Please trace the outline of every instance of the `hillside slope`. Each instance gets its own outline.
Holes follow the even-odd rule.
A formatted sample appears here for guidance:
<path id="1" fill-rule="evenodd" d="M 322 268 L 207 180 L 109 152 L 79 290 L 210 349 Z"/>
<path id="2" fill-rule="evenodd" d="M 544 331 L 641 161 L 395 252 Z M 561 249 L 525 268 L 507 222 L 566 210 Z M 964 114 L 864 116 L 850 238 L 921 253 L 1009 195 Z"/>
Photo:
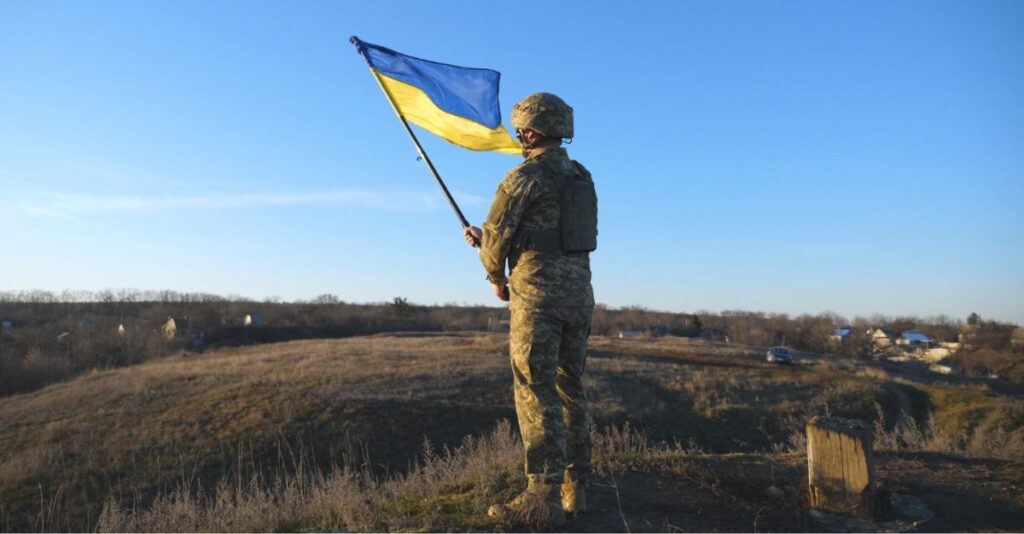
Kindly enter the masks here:
<path id="1" fill-rule="evenodd" d="M 468 334 L 387 336 L 273 344 L 174 357 L 125 369 L 95 373 L 29 394 L 0 399 L 0 522 L 8 530 L 94 530 L 105 503 L 118 502 L 145 511 L 157 497 L 187 486 L 184 496 L 200 500 L 218 486 L 233 485 L 240 491 L 255 480 L 267 487 L 301 473 L 358 472 L 365 493 L 383 481 L 407 475 L 415 462 L 425 465 L 471 436 L 487 436 L 501 419 L 514 421 L 505 336 Z M 641 342 L 594 338 L 586 375 L 597 426 L 603 436 L 620 436 L 626 423 L 644 439 L 607 439 L 601 448 L 602 484 L 594 489 L 595 508 L 609 511 L 589 516 L 573 527 L 582 530 L 736 530 L 808 528 L 802 506 L 801 443 L 803 423 L 820 412 L 896 424 L 901 403 L 924 423 L 924 417 L 961 412 L 948 423 L 964 438 L 953 454 L 907 452 L 880 457 L 884 483 L 922 493 L 941 486 L 935 499 L 975 498 L 998 506 L 978 529 L 1011 527 L 1020 512 L 1020 461 L 986 459 L 983 448 L 967 451 L 971 435 L 994 409 L 1003 419 L 990 423 L 1002 431 L 1003 445 L 1024 441 L 1019 401 L 978 389 L 892 382 L 884 372 L 865 373 L 821 361 L 781 368 L 761 362 L 759 350 L 671 338 Z M 249 525 L 254 529 L 296 529 L 309 528 L 472 530 L 502 528 L 478 519 L 486 500 L 515 492 L 518 473 L 515 441 L 509 437 L 501 451 L 478 461 L 483 478 L 453 482 L 432 496 L 448 503 L 426 514 L 418 505 L 385 514 L 408 520 L 382 524 L 375 513 L 321 520 Z M 925 435 L 919 430 L 891 439 L 890 447 L 927 449 Z M 974 529 L 950 515 L 929 528 Z M 766 484 L 782 487 L 787 505 L 767 500 Z M 935 466 L 957 474 L 943 486 L 935 478 Z M 157 523 L 125 523 L 126 530 L 148 528 Z M 951 398 L 972 399 L 960 405 Z"/>

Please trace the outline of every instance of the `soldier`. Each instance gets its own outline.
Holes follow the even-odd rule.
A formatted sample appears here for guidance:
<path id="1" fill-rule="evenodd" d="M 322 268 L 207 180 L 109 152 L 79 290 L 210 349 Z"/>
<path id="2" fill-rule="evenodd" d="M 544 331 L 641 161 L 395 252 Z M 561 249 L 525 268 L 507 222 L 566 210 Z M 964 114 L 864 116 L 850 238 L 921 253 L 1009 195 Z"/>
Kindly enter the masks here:
<path id="1" fill-rule="evenodd" d="M 546 527 L 563 525 L 566 512 L 573 514 L 585 512 L 584 488 L 591 471 L 590 416 L 582 381 L 585 363 L 585 350 L 594 306 L 589 255 L 596 247 L 597 203 L 590 172 L 568 157 L 561 140 L 574 137 L 572 108 L 554 94 L 536 93 L 515 104 L 511 119 L 523 148 L 524 162 L 509 171 L 500 184 L 483 228 L 467 227 L 463 235 L 471 245 L 480 244 L 480 257 L 496 297 L 511 304 L 510 352 L 517 417 L 524 444 L 528 488 L 509 503 L 491 506 L 488 515 L 506 520 L 530 522 Z"/>

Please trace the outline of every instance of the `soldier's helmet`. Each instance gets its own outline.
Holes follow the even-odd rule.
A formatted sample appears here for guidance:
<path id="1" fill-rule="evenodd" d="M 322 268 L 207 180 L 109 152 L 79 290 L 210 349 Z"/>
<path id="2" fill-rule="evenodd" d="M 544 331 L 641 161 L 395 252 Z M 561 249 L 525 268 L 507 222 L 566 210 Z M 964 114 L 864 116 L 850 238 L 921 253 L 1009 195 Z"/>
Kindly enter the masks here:
<path id="1" fill-rule="evenodd" d="M 550 93 L 538 92 L 527 97 L 514 105 L 512 113 L 512 125 L 517 129 L 527 129 L 535 131 L 547 137 L 558 138 L 573 138 L 573 109 L 557 96 Z"/>

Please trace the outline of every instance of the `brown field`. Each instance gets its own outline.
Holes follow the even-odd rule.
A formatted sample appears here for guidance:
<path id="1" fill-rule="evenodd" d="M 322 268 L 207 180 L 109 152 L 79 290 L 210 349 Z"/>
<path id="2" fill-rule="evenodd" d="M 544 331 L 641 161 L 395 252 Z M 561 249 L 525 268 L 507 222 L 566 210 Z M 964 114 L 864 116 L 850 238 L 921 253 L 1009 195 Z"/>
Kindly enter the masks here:
<path id="1" fill-rule="evenodd" d="M 505 336 L 493 334 L 411 334 L 281 343 L 174 356 L 123 369 L 93 373 L 31 393 L 0 398 L 0 524 L 6 530 L 503 530 L 482 513 L 489 503 L 515 493 L 522 485 Z M 591 342 L 587 379 L 596 425 L 596 459 L 601 472 L 593 491 L 593 512 L 567 527 L 579 531 L 660 530 L 816 530 L 806 517 L 803 425 L 812 415 L 829 414 L 876 421 L 881 485 L 920 496 L 938 513 L 927 530 L 1019 530 L 1024 524 L 1024 402 L 1015 391 L 996 391 L 982 383 L 918 375 L 889 366 L 805 355 L 791 367 L 763 363 L 760 349 L 668 337 L 633 341 L 596 337 Z"/>

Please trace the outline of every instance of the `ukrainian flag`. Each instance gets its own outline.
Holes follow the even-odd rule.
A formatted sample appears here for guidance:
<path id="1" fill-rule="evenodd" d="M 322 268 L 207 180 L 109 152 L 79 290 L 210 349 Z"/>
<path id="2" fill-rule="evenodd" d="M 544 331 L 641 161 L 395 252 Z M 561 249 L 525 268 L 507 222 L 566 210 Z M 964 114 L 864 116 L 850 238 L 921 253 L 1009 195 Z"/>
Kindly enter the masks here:
<path id="1" fill-rule="evenodd" d="M 430 61 L 405 55 L 383 47 L 362 41 L 353 36 L 351 41 L 367 61 L 371 69 L 400 116 L 453 143 L 472 150 L 493 151 L 516 155 L 521 154 L 521 148 L 502 124 L 498 96 L 500 73 L 491 69 L 468 68 Z"/>

